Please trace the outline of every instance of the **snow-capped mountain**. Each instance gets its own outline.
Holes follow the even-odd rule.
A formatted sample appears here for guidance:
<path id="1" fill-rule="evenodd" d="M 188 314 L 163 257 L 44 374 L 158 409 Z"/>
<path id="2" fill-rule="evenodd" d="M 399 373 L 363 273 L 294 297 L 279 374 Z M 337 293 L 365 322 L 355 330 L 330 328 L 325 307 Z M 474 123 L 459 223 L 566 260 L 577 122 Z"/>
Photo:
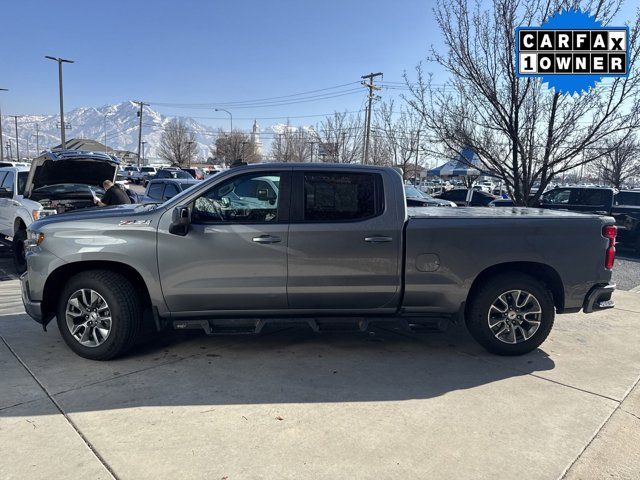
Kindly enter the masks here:
<path id="1" fill-rule="evenodd" d="M 99 107 L 80 107 L 65 113 L 65 123 L 71 127 L 66 130 L 66 136 L 68 140 L 75 138 L 91 139 L 105 144 L 105 127 L 106 129 L 106 146 L 118 150 L 137 151 L 138 139 L 138 105 L 133 102 L 123 102 L 118 104 Z M 18 118 L 18 128 L 20 156 L 24 158 L 29 150 L 29 157 L 35 156 L 36 148 L 36 132 L 38 132 L 38 140 L 40 151 L 59 145 L 60 141 L 59 115 L 25 115 Z M 143 116 L 143 139 L 146 143 L 145 156 L 150 159 L 157 158 L 157 151 L 164 127 L 172 118 L 161 114 L 145 105 Z M 206 159 L 209 153 L 209 148 L 215 139 L 215 129 L 204 125 L 190 118 L 184 118 L 187 128 L 196 133 L 199 158 Z M 11 141 L 14 157 L 15 155 L 15 125 L 13 119 L 3 116 L 2 123 L 4 142 Z"/>

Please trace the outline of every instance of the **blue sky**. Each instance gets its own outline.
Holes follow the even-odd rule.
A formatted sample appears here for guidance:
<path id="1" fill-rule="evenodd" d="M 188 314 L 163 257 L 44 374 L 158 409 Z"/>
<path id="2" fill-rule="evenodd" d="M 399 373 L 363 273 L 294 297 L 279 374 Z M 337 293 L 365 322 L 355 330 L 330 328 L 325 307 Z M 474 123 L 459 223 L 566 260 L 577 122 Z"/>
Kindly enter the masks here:
<path id="1" fill-rule="evenodd" d="M 358 81 L 363 73 L 382 71 L 388 81 L 400 81 L 404 69 L 410 69 L 425 56 L 428 45 L 439 39 L 431 17 L 430 1 L 411 0 L 387 2 L 338 0 L 310 1 L 131 1 L 25 1 L 3 2 L 0 35 L 0 86 L 12 90 L 0 97 L 4 114 L 57 113 L 57 66 L 43 55 L 61 56 L 75 60 L 76 64 L 64 66 L 65 111 L 80 106 L 94 106 L 134 99 L 174 103 L 197 103 L 246 100 L 292 94 Z M 238 126 L 247 126 L 239 118 L 322 114 L 336 110 L 359 110 L 366 95 L 363 87 L 361 91 L 332 99 L 277 107 L 233 109 Z M 209 111 L 157 107 L 162 113 L 198 116 L 222 116 Z M 211 124 L 225 124 L 226 120 L 204 121 Z M 339 90 L 345 91 L 359 86 L 353 85 Z"/>
<path id="2" fill-rule="evenodd" d="M 81 106 L 97 106 L 129 100 L 188 104 L 250 100 L 309 91 L 358 81 L 363 73 L 383 71 L 385 81 L 401 81 L 404 69 L 410 70 L 425 57 L 428 47 L 439 42 L 439 33 L 432 17 L 432 2 L 424 0 L 325 0 L 321 1 L 291 0 L 142 1 L 138 0 L 66 1 L 4 1 L 0 9 L 0 86 L 12 90 L 0 96 L 4 114 L 57 113 L 57 65 L 43 58 L 45 54 L 75 59 L 75 64 L 65 66 L 65 110 Z M 312 102 L 265 108 L 232 108 L 237 127 L 249 127 L 252 117 L 292 117 L 362 109 L 366 91 L 348 91 L 357 88 L 356 84 L 334 91 L 347 92 L 344 96 Z M 207 110 L 194 110 L 154 106 L 164 114 L 223 118 L 201 121 L 216 126 L 227 126 L 226 116 Z M 315 123 L 320 117 L 307 119 L 292 119 L 293 123 Z M 630 2 L 621 15 L 622 20 L 632 15 Z M 399 94 L 397 90 L 383 90 L 382 95 L 386 98 Z M 277 123 L 275 118 L 260 123 Z"/>

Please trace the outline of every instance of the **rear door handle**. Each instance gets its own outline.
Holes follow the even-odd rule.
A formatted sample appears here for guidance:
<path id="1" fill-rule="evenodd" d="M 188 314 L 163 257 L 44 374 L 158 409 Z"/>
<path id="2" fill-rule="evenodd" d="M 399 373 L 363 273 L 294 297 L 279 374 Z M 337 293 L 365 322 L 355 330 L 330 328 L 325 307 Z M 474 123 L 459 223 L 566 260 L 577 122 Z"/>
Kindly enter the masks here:
<path id="1" fill-rule="evenodd" d="M 371 237 L 365 237 L 365 242 L 372 243 L 386 243 L 391 242 L 393 241 L 392 237 L 382 236 L 373 236 Z"/>
<path id="2" fill-rule="evenodd" d="M 259 235 L 261 236 L 253 237 L 253 242 L 264 244 L 270 244 L 277 243 L 281 242 L 281 238 L 276 236 L 266 235 Z"/>

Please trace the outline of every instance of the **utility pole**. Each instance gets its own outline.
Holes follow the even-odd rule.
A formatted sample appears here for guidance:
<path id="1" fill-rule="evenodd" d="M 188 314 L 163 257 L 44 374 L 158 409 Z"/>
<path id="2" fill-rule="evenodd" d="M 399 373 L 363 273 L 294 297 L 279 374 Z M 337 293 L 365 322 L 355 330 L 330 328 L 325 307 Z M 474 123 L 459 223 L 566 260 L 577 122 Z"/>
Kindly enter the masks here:
<path id="1" fill-rule="evenodd" d="M 36 158 L 39 154 L 39 124 L 40 123 L 36 122 Z"/>
<path id="2" fill-rule="evenodd" d="M 108 151 L 107 144 L 107 116 L 105 113 L 104 118 L 104 137 L 105 153 L 109 152 Z"/>
<path id="3" fill-rule="evenodd" d="M 137 158 L 137 163 L 138 169 L 140 166 L 141 159 L 142 137 L 142 127 L 143 107 L 150 105 L 141 101 L 138 101 L 133 103 L 139 104 L 139 109 L 138 113 L 139 121 L 138 143 Z"/>
<path id="4" fill-rule="evenodd" d="M 11 161 L 13 160 L 12 149 L 11 141 L 10 140 L 6 142 L 6 146 L 9 153 L 9 160 Z"/>
<path id="5" fill-rule="evenodd" d="M 382 71 L 377 73 L 371 73 L 360 77 L 364 80 L 369 80 L 369 84 L 363 81 L 362 84 L 369 89 L 368 98 L 368 104 L 365 123 L 365 134 L 363 158 L 362 164 L 368 164 L 369 145 L 371 122 L 372 101 L 375 98 L 374 91 L 381 88 L 374 85 L 374 78 L 383 76 Z"/>
<path id="6" fill-rule="evenodd" d="M 233 132 L 233 116 L 231 112 L 225 109 L 221 108 L 215 108 L 214 111 L 219 112 L 217 111 L 222 111 L 226 113 L 230 116 L 230 136 Z"/>
<path id="7" fill-rule="evenodd" d="M 314 153 L 314 145 L 319 142 L 314 141 L 311 141 L 307 143 L 310 145 L 310 162 L 313 163 Z"/>
<path id="8" fill-rule="evenodd" d="M 146 165 L 145 156 L 145 148 L 147 143 L 146 141 L 142 141 L 142 161 L 143 165 Z"/>
<path id="9" fill-rule="evenodd" d="M 14 118 L 15 125 L 16 145 L 16 157 L 18 162 L 20 161 L 19 148 L 18 129 L 18 120 L 19 116 L 15 115 L 11 115 L 10 117 Z"/>
<path id="10" fill-rule="evenodd" d="M 61 141 L 61 149 L 65 150 L 66 146 L 64 116 L 63 90 L 62 73 L 62 63 L 74 63 L 74 61 L 56 57 L 49 56 L 45 56 L 45 58 L 58 62 L 59 86 L 59 92 L 60 114 Z"/>
<path id="11" fill-rule="evenodd" d="M 4 158 L 4 146 L 2 130 L 2 119 L 1 108 L 0 110 L 0 160 L 1 162 Z M 8 89 L 2 88 L 0 88 L 0 92 L 3 91 L 8 91 Z"/>

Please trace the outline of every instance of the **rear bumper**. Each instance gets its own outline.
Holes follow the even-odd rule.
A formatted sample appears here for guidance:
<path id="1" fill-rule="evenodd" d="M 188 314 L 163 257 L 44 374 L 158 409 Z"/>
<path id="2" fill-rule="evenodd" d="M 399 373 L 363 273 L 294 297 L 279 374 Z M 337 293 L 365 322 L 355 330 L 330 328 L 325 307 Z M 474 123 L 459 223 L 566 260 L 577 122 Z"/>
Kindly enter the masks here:
<path id="1" fill-rule="evenodd" d="M 592 288 L 586 296 L 583 305 L 583 309 L 584 313 L 590 313 L 594 311 L 612 308 L 616 305 L 611 298 L 614 291 L 615 291 L 616 285 L 597 285 Z"/>
<path id="2" fill-rule="evenodd" d="M 43 319 L 42 308 L 41 309 L 42 302 L 36 301 L 31 300 L 29 293 L 28 279 L 28 275 L 26 272 L 20 276 L 20 280 L 22 300 L 27 314 L 32 317 L 35 321 L 39 323 L 43 323 Z"/>

